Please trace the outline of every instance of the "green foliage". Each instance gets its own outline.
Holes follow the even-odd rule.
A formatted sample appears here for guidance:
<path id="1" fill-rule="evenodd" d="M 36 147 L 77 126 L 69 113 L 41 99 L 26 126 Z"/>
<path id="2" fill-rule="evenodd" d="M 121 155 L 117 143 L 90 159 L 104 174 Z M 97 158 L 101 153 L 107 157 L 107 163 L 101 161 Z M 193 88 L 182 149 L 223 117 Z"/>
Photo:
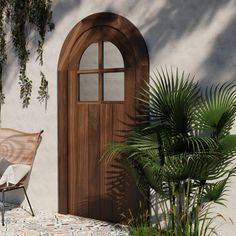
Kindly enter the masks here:
<path id="1" fill-rule="evenodd" d="M 0 105 L 4 104 L 5 95 L 3 94 L 2 87 L 2 73 L 5 63 L 7 59 L 6 50 L 6 45 L 5 36 L 6 38 L 5 28 L 10 28 L 11 32 L 11 38 L 18 60 L 20 69 L 19 76 L 20 94 L 20 98 L 22 101 L 23 109 L 29 106 L 31 97 L 32 89 L 32 81 L 28 78 L 26 73 L 27 65 L 28 59 L 29 61 L 30 52 L 27 46 L 29 34 L 34 33 L 36 38 L 38 38 L 38 46 L 37 51 L 38 55 L 38 59 L 41 66 L 43 65 L 43 47 L 47 31 L 53 30 L 54 26 L 52 22 L 51 0 L 9 0 L 11 1 L 4 0 L 0 0 Z M 45 75 L 42 83 L 39 90 L 39 95 L 38 99 L 41 103 L 43 100 L 46 104 L 49 96 L 45 96 L 48 90 L 47 85 L 45 87 L 46 81 Z"/>
<path id="2" fill-rule="evenodd" d="M 40 85 L 38 93 L 40 95 L 37 98 L 41 104 L 42 103 L 44 102 L 45 104 L 45 111 L 47 108 L 47 100 L 49 99 L 48 86 L 48 82 L 45 77 L 45 76 L 41 71 L 41 85 Z"/>
<path id="3" fill-rule="evenodd" d="M 20 99 L 22 100 L 23 108 L 29 107 L 28 106 L 30 103 L 30 98 L 32 91 L 32 80 L 31 80 L 26 76 L 25 71 L 21 69 L 20 72 L 19 84 L 20 86 Z"/>
<path id="4" fill-rule="evenodd" d="M 6 43 L 5 38 L 6 34 L 4 28 L 4 21 L 3 16 L 4 18 L 4 12 L 6 8 L 6 0 L 0 0 L 0 114 L 1 112 L 1 106 L 4 104 L 5 100 L 5 95 L 3 94 L 2 83 L 2 75 L 4 66 L 6 62 L 7 57 L 6 54 Z"/>
<path id="5" fill-rule="evenodd" d="M 206 89 L 201 98 L 201 102 L 199 105 L 196 113 L 198 124 L 197 124 L 200 130 L 205 130 L 210 131 L 212 136 L 217 138 L 218 137 L 222 137 L 228 135 L 231 128 L 234 122 L 236 114 L 236 95 L 235 97 L 236 89 L 236 84 L 225 84 L 225 83 L 221 85 L 219 84 L 215 86 L 212 85 L 211 87 Z"/>
<path id="6" fill-rule="evenodd" d="M 131 236 L 155 236 L 160 235 L 158 232 L 156 227 L 150 227 L 149 218 L 150 217 L 148 211 L 143 209 L 141 205 L 140 203 L 140 205 L 139 212 L 138 212 L 135 217 L 129 209 L 129 216 L 124 216 L 129 218 L 128 223 L 129 231 Z"/>
<path id="7" fill-rule="evenodd" d="M 236 168 L 231 165 L 236 153 L 236 135 L 229 134 L 236 117 L 236 88 L 235 84 L 226 83 L 208 87 L 202 93 L 199 85 L 188 75 L 181 73 L 161 69 L 155 73 L 151 80 L 142 91 L 139 100 L 140 104 L 138 108 L 140 116 L 138 117 L 136 127 L 128 134 L 125 143 L 110 144 L 103 156 L 108 160 L 116 158 L 124 165 L 131 174 L 140 190 L 145 194 L 150 187 L 159 195 L 159 211 L 156 215 L 158 229 L 161 235 L 182 236 L 202 236 L 216 234 L 215 229 L 212 225 L 214 218 L 210 209 L 213 204 L 225 204 L 225 195 L 228 189 L 230 180 L 236 173 Z"/>
<path id="8" fill-rule="evenodd" d="M 129 227 L 130 231 L 130 235 L 133 236 L 156 236 L 161 234 L 158 234 L 157 229 L 151 227 L 146 225 L 139 225 L 137 226 L 131 226 Z"/>

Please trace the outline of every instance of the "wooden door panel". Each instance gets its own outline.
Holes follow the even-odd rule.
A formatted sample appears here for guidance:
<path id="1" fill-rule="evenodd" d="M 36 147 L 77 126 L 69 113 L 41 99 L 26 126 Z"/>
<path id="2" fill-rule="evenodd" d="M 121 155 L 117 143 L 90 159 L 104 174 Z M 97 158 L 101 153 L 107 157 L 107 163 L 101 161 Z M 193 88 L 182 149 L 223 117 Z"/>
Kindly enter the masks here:
<path id="1" fill-rule="evenodd" d="M 108 143 L 114 142 L 120 142 L 124 139 L 122 136 L 126 126 L 123 122 L 126 116 L 124 104 L 78 104 L 71 102 L 76 105 L 75 111 L 70 113 L 75 116 L 70 118 L 71 123 L 70 140 L 74 145 L 70 145 L 69 180 L 69 212 L 72 214 L 98 219 L 109 220 L 107 221 L 117 222 L 121 220 L 121 214 L 124 214 L 128 210 L 127 205 L 133 205 L 135 189 L 131 187 L 132 185 L 126 172 L 117 161 L 113 161 L 107 164 L 103 161 L 100 161 L 101 155 Z"/>
<path id="2" fill-rule="evenodd" d="M 88 214 L 91 218 L 98 219 L 99 219 L 100 215 L 100 159 L 100 105 L 98 104 L 89 104 L 88 107 L 88 138 L 89 136 L 88 143 L 88 203 Z"/>
<path id="3" fill-rule="evenodd" d="M 121 215 L 124 214 L 125 209 L 127 205 L 126 204 L 129 200 L 125 198 L 125 191 L 127 191 L 127 183 L 125 177 L 124 169 L 120 166 L 122 165 L 116 161 L 113 161 L 111 168 L 112 180 L 110 184 L 112 190 L 113 200 L 114 205 L 113 208 L 114 222 L 120 222 L 121 220 Z M 124 139 L 123 135 L 125 134 L 121 131 L 123 131 L 125 127 L 123 122 L 125 122 L 124 118 L 125 116 L 125 105 L 123 104 L 114 104 L 113 107 L 113 117 L 112 115 L 113 123 L 113 141 L 116 142 L 122 142 Z"/>
<path id="4" fill-rule="evenodd" d="M 113 161 L 107 164 L 103 161 L 100 161 L 101 156 L 107 144 L 114 142 L 120 142 L 124 141 L 124 133 L 130 129 L 130 125 L 134 124 L 135 110 L 135 99 L 140 82 L 137 82 L 137 59 L 131 43 L 127 40 L 126 35 L 122 33 L 113 27 L 105 26 L 97 26 L 83 32 L 74 43 L 68 58 L 67 75 L 68 87 L 66 87 L 68 99 L 68 111 L 67 121 L 68 127 L 67 138 L 68 142 L 67 175 L 67 209 L 66 213 L 113 222 L 120 222 L 122 218 L 122 214 L 127 215 L 129 208 L 134 214 L 138 207 L 138 203 L 141 198 L 135 185 L 123 167 L 117 161 Z M 102 59 L 103 55 L 103 41 L 109 41 L 119 48 L 124 60 L 124 68 L 111 68 L 111 72 L 124 72 L 125 89 L 124 87 L 124 101 L 103 101 L 102 89 L 105 70 Z M 90 74 L 97 74 L 99 83 L 99 97 L 98 101 L 79 101 L 79 73 Z M 79 70 L 79 65 L 80 59 L 87 47 L 93 42 L 98 42 L 99 47 L 98 54 L 99 65 L 97 70 L 83 71 Z"/>
<path id="5" fill-rule="evenodd" d="M 100 161 L 101 156 L 107 144 L 113 142 L 120 142 L 124 141 L 124 132 L 130 129 L 129 125 L 134 121 L 129 118 L 135 116 L 135 82 L 132 78 L 135 74 L 134 69 L 128 68 L 125 72 L 125 102 L 114 102 L 109 103 L 93 102 L 89 103 L 83 102 L 78 102 L 78 78 L 77 71 L 71 70 L 69 74 L 69 118 L 69 137 L 69 163 L 68 167 L 69 177 L 69 213 L 86 217 L 97 219 L 101 219 L 113 222 L 117 222 L 121 221 L 121 215 L 126 215 L 129 208 L 133 211 L 137 205 L 136 203 L 137 197 L 137 190 L 124 168 L 116 161 L 106 164 Z"/>
<path id="6" fill-rule="evenodd" d="M 137 209 L 138 201 L 140 198 L 134 184 L 128 180 L 123 171 L 117 163 L 113 162 L 107 165 L 103 163 L 98 162 L 99 157 L 94 152 L 101 154 L 104 149 L 105 145 L 113 140 L 119 140 L 114 128 L 129 129 L 117 121 L 112 115 L 123 116 L 124 122 L 132 124 L 132 120 L 125 115 L 135 116 L 134 105 L 134 97 L 138 95 L 136 91 L 140 88 L 144 81 L 148 81 L 149 61 L 147 48 L 144 40 L 142 36 L 135 26 L 123 17 L 115 14 L 106 12 L 94 14 L 85 18 L 72 29 L 65 41 L 61 50 L 58 66 L 58 145 L 59 185 L 59 212 L 103 219 L 110 221 L 118 221 L 119 213 L 123 211 L 123 207 L 127 208 Z M 101 41 L 101 40 L 113 43 L 120 50 L 124 60 L 125 68 L 125 79 L 131 83 L 126 83 L 125 91 L 125 96 L 126 100 L 123 107 L 114 105 L 114 103 L 99 103 L 99 110 L 94 103 L 78 103 L 78 80 L 77 76 L 79 62 L 84 51 L 91 43 Z M 99 71 L 103 66 L 100 59 L 99 66 Z M 122 182 L 122 178 L 128 183 L 128 187 Z M 124 109 L 123 115 L 119 111 L 119 109 Z M 124 205 L 121 200 L 122 198 L 126 200 Z M 118 190 L 121 185 L 123 185 L 123 189 Z M 100 129 L 100 136 L 97 135 Z M 91 202 L 96 202 L 96 204 L 91 204 Z"/>
<path id="7" fill-rule="evenodd" d="M 88 215 L 88 197 L 89 193 L 88 186 L 88 179 L 89 175 L 88 170 L 89 161 L 88 156 L 88 144 L 89 140 L 88 125 L 88 104 L 82 104 L 75 110 L 80 112 L 75 112 L 75 117 L 73 120 L 71 116 L 71 123 L 75 119 L 76 121 L 71 126 L 72 130 L 70 132 L 71 139 L 74 139 L 73 145 L 74 146 L 70 145 L 70 150 L 69 155 L 70 159 L 69 172 L 69 209 L 71 214 L 86 216 Z"/>
<path id="8" fill-rule="evenodd" d="M 104 220 L 110 219 L 110 222 L 114 220 L 110 218 L 113 216 L 113 205 L 111 192 L 109 190 L 108 186 L 109 174 L 108 170 L 110 170 L 112 165 L 112 163 L 107 163 L 103 160 L 100 165 L 101 175 L 100 195 L 101 197 L 101 219 Z M 100 137 L 100 147 L 101 153 L 103 153 L 107 144 L 112 141 L 113 133 L 113 122 L 111 118 L 113 114 L 113 105 L 111 104 L 102 104 L 100 108 L 101 113 L 100 118 L 100 126 L 101 130 Z"/>
<path id="9" fill-rule="evenodd" d="M 78 172 L 72 171 L 72 175 L 74 175 L 78 182 L 77 189 L 75 190 L 76 192 L 77 193 L 72 196 L 74 202 L 77 202 L 77 209 L 75 209 L 76 215 L 87 216 L 88 214 L 88 209 L 89 183 L 88 181 L 89 177 L 88 169 L 89 163 L 88 147 L 89 139 L 90 139 L 88 131 L 89 127 L 88 118 L 88 109 L 89 105 L 85 104 L 80 104 L 77 108 L 77 119 L 75 119 L 76 127 L 78 126 L 78 131 L 74 134 L 77 139 L 77 144 L 74 148 L 75 150 L 74 157 L 73 157 L 77 162 L 76 167 L 77 165 Z M 77 174 L 80 173 L 79 175 Z"/>

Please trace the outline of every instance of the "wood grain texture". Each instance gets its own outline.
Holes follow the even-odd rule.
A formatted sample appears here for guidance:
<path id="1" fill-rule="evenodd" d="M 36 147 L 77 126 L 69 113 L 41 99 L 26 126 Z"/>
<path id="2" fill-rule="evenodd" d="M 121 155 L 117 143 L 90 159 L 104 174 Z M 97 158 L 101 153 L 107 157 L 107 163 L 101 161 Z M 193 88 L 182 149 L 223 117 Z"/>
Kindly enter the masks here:
<path id="1" fill-rule="evenodd" d="M 112 196 L 111 192 L 108 187 L 109 181 L 109 173 L 108 171 L 111 167 L 112 163 L 108 163 L 103 160 L 102 160 L 100 165 L 101 173 L 100 179 L 101 179 L 100 189 L 101 203 L 101 220 L 105 220 L 112 221 L 111 217 L 113 214 L 113 209 Z M 109 144 L 113 137 L 113 121 L 111 118 L 113 114 L 113 105 L 111 104 L 102 104 L 100 108 L 101 115 L 100 116 L 100 149 L 101 153 L 103 153 L 105 149 L 105 147 Z"/>
<path id="2" fill-rule="evenodd" d="M 67 138 L 68 126 L 68 121 L 67 117 L 68 109 L 67 111 L 68 105 L 67 107 L 68 99 L 68 90 L 67 85 L 68 87 L 67 71 L 58 71 L 58 168 L 58 187 L 59 203 L 59 207 L 58 205 L 59 212 L 64 214 L 68 212 L 68 200 L 67 202 L 68 194 L 68 174 L 67 176 L 68 170 L 68 142 Z"/>
<path id="3" fill-rule="evenodd" d="M 76 188 L 72 194 L 69 201 L 76 202 L 76 206 L 72 209 L 70 213 L 82 216 L 87 217 L 89 212 L 89 169 L 90 161 L 88 153 L 89 149 L 89 141 L 91 138 L 88 131 L 89 129 L 88 117 L 89 117 L 88 111 L 89 104 L 80 104 L 77 109 L 78 115 L 76 121 L 75 121 L 78 125 L 78 133 L 73 135 L 77 136 L 77 144 L 75 148 L 76 153 L 71 157 L 76 161 L 75 166 L 78 166 L 78 171 L 72 169 L 69 174 L 73 176 L 77 182 Z M 69 184 L 72 188 L 73 190 L 73 186 L 70 182 Z M 69 134 L 72 135 L 72 133 Z"/>
<path id="4" fill-rule="evenodd" d="M 109 185 L 108 185 L 111 190 L 112 195 L 113 199 L 113 221 L 116 222 L 121 222 L 122 220 L 121 215 L 126 213 L 124 212 L 130 207 L 128 202 L 131 200 L 125 197 L 125 191 L 129 191 L 127 183 L 126 175 L 124 170 L 121 166 L 117 161 L 112 161 L 110 170 L 110 180 Z M 122 132 L 125 128 L 125 126 L 123 122 L 125 122 L 125 106 L 122 104 L 114 104 L 113 107 L 113 113 L 112 117 L 113 121 L 113 142 L 122 143 L 120 142 L 124 141 L 123 132 Z"/>
<path id="5" fill-rule="evenodd" d="M 88 112 L 88 158 L 88 194 L 89 209 L 88 214 L 91 218 L 96 219 L 100 219 L 100 211 L 101 207 L 100 198 L 101 198 L 100 193 L 100 157 L 101 153 L 100 148 L 100 105 L 98 104 L 94 105 L 93 103 L 93 105 L 89 105 Z"/>
<path id="6" fill-rule="evenodd" d="M 125 68 L 101 68 L 103 69 L 98 69 L 82 70 L 81 70 L 76 71 L 80 74 L 96 74 L 100 72 L 104 73 L 115 72 L 125 72 Z"/>
<path id="7" fill-rule="evenodd" d="M 62 213 L 68 213 L 115 222 L 120 222 L 120 213 L 126 213 L 129 208 L 135 213 L 138 207 L 138 203 L 141 198 L 134 184 L 118 162 L 113 162 L 107 165 L 99 160 L 106 145 L 112 141 L 122 141 L 121 133 L 131 128 L 128 126 L 134 124 L 130 117 L 135 118 L 135 98 L 138 94 L 137 92 L 144 81 L 148 81 L 149 63 L 149 58 L 145 42 L 140 33 L 133 24 L 123 17 L 110 13 L 97 13 L 86 18 L 76 25 L 69 34 L 64 43 L 62 48 L 58 65 L 58 129 L 59 137 L 58 141 L 59 147 L 59 211 Z M 103 79 L 103 73 L 107 72 L 118 72 L 125 71 L 125 102 L 106 102 L 102 101 Z M 99 102 L 78 102 L 78 73 L 99 73 L 99 78 L 100 98 Z M 107 71 L 103 68 L 102 51 L 103 41 L 109 41 L 116 45 L 123 57 L 125 68 L 111 68 Z M 90 44 L 96 42 L 100 42 L 99 59 L 99 69 L 96 71 L 78 71 L 80 59 L 83 53 Z"/>

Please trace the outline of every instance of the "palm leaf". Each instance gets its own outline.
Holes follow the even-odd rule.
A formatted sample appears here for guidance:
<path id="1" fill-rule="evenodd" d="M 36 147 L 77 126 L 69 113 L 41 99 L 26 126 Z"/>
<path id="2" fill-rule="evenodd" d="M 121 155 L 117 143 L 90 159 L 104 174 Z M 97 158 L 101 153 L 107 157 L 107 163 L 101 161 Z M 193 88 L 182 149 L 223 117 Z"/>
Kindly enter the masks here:
<path id="1" fill-rule="evenodd" d="M 142 98 L 138 99 L 142 102 L 142 108 L 144 114 L 149 117 L 147 126 L 148 129 L 152 129 L 155 133 L 157 126 L 159 131 L 161 128 L 169 132 L 170 135 L 186 134 L 191 131 L 192 125 L 193 116 L 194 108 L 198 102 L 199 96 L 199 92 L 197 84 L 188 76 L 188 81 L 185 77 L 183 72 L 180 76 L 177 68 L 175 75 L 171 72 L 165 71 L 162 68 L 161 72 L 157 71 L 151 79 L 151 83 L 147 84 L 147 88 L 143 90 L 142 94 Z"/>
<path id="2" fill-rule="evenodd" d="M 234 155 L 236 152 L 236 135 L 228 135 L 224 137 L 219 140 L 220 146 L 221 144 L 222 152 L 224 153 Z"/>
<path id="3" fill-rule="evenodd" d="M 227 135 L 232 127 L 235 119 L 236 113 L 236 98 L 235 94 L 236 92 L 235 88 L 235 84 L 224 83 L 220 86 L 219 84 L 215 86 L 207 87 L 202 97 L 201 102 L 197 108 L 196 117 L 197 122 L 197 126 L 201 129 L 206 130 L 210 130 L 212 135 L 215 137 Z"/>
<path id="4" fill-rule="evenodd" d="M 230 177 L 235 175 L 236 173 L 236 168 L 234 168 L 229 171 L 228 172 L 228 176 L 222 180 L 219 181 L 214 183 L 210 183 L 206 185 L 205 184 L 205 189 L 204 194 L 202 198 L 202 202 L 210 202 L 212 201 L 219 204 L 224 205 L 224 201 L 225 201 L 224 197 L 228 188 L 229 181 Z"/>

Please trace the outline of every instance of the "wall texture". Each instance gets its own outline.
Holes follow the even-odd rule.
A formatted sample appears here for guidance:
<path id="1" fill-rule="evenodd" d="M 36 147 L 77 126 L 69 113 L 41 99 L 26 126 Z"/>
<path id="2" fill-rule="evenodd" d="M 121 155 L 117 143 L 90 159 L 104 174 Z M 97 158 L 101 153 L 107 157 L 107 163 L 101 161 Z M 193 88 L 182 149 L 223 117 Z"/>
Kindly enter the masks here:
<path id="1" fill-rule="evenodd" d="M 6 93 L 7 99 L 2 111 L 2 127 L 9 127 L 32 132 L 37 130 L 44 129 L 43 140 L 38 151 L 28 186 L 28 192 L 34 207 L 57 211 L 58 204 L 57 144 L 57 64 L 61 47 L 67 35 L 74 25 L 85 17 L 93 13 L 105 11 L 113 12 L 124 16 L 136 25 L 143 35 L 146 41 L 150 55 L 151 71 L 161 66 L 169 66 L 178 67 L 196 76 L 201 82 L 203 86 L 220 81 L 236 81 L 236 0 L 193 0 L 189 1 L 179 0 L 128 0 L 120 0 L 116 1 L 108 0 L 95 0 L 91 1 L 81 0 L 53 0 L 54 21 L 57 28 L 47 36 L 44 56 L 45 64 L 43 69 L 49 81 L 49 88 L 50 98 L 47 111 L 36 101 L 38 87 L 40 82 L 39 73 L 39 66 L 35 63 L 36 55 L 33 55 L 28 65 L 28 75 L 35 81 L 31 104 L 28 109 L 22 109 L 19 100 L 18 70 L 14 54 L 9 47 L 10 54 L 8 64 L 8 69 L 5 74 L 4 92 Z M 236 178 L 228 195 L 228 208 L 215 210 L 222 212 L 226 218 L 231 218 L 236 223 L 236 205 L 234 199 L 236 192 Z M 219 230 L 222 235 L 234 236 L 236 227 L 226 222 Z M 232 132 L 236 133 L 236 124 Z M 13 200 L 19 200 L 20 196 Z"/>

